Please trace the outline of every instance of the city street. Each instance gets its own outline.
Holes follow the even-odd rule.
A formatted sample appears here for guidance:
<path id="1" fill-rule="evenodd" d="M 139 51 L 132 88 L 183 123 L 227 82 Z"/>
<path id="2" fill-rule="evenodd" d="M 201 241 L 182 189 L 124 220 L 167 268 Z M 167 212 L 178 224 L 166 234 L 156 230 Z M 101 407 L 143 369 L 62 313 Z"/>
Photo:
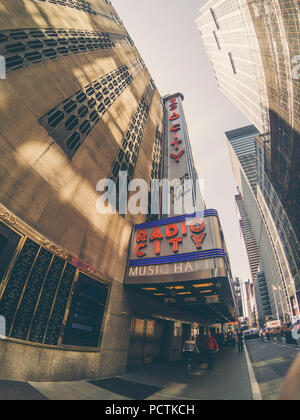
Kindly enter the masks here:
<path id="1" fill-rule="evenodd" d="M 85 381 L 50 383 L 27 383 L 0 381 L 0 400 L 25 399 L 41 400 L 39 399 L 60 400 L 99 400 L 103 401 L 124 400 L 238 400 L 252 400 L 251 384 L 249 379 L 247 361 L 245 355 L 225 349 L 216 356 L 214 370 L 208 371 L 206 363 L 195 365 L 191 371 L 187 371 L 181 362 L 171 363 L 162 363 L 147 365 L 139 369 L 121 376 L 102 379 L 95 381 Z"/>
<path id="2" fill-rule="evenodd" d="M 290 367 L 298 354 L 300 349 L 292 345 L 286 345 L 274 342 L 267 342 L 266 340 L 263 342 L 259 339 L 247 342 L 247 346 L 252 365 L 262 396 L 262 400 L 274 400 L 278 399 L 282 386 L 284 377 L 285 377 Z"/>
<path id="3" fill-rule="evenodd" d="M 247 342 L 247 350 L 243 354 L 225 349 L 216 356 L 214 369 L 208 372 L 206 363 L 200 363 L 189 372 L 179 363 L 162 363 L 145 366 L 137 370 L 118 377 L 107 378 L 94 381 L 86 381 L 51 383 L 26 383 L 6 381 L 0 381 L 0 400 L 11 400 L 15 399 L 32 400 L 46 399 L 51 400 L 99 400 L 103 401 L 124 400 L 235 400 L 275 400 L 279 398 L 283 380 L 289 368 L 300 350 L 292 346 L 287 346 L 271 342 L 262 343 L 259 339 Z M 249 357 L 252 363 L 249 367 Z"/>

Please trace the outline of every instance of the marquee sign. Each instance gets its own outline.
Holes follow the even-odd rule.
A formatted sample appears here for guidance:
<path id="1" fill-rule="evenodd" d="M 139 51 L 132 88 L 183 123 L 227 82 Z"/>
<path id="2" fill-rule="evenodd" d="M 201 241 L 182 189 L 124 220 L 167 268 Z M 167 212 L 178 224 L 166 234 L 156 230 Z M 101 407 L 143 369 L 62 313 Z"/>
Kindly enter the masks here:
<path id="1" fill-rule="evenodd" d="M 187 134 L 186 124 L 183 111 L 182 102 L 183 95 L 177 94 L 170 97 L 165 100 L 165 107 L 167 115 L 166 122 L 167 142 L 168 140 L 167 147 L 168 163 L 167 168 L 169 180 L 178 179 L 193 178 L 188 163 L 189 153 L 190 155 L 189 146 L 189 142 Z"/>
<path id="2" fill-rule="evenodd" d="M 183 107 L 183 95 L 179 93 L 164 98 L 165 116 L 165 146 L 164 177 L 171 183 L 177 180 L 171 192 L 171 197 L 170 208 L 167 214 L 170 216 L 177 214 L 183 214 L 193 208 L 197 211 L 203 210 L 204 206 L 201 199 L 200 189 L 197 185 L 197 174 L 195 170 L 190 143 Z M 181 203 L 182 198 L 185 198 L 187 207 Z M 178 208 L 182 209 L 178 212 Z"/>
<path id="3" fill-rule="evenodd" d="M 132 241 L 126 283 L 130 284 L 151 281 L 173 281 L 177 277 L 182 281 L 216 276 L 226 275 L 226 254 L 220 232 L 220 226 L 217 212 L 213 210 L 207 210 L 191 215 L 180 216 L 135 226 Z"/>

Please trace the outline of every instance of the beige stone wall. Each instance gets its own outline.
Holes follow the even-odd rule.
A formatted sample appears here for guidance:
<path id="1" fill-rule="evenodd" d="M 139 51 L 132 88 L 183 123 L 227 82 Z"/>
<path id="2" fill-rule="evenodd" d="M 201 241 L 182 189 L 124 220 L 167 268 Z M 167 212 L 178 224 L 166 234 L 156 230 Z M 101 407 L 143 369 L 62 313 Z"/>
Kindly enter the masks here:
<path id="1" fill-rule="evenodd" d="M 39 119 L 57 105 L 96 79 L 124 64 L 133 63 L 139 55 L 135 47 L 117 48 L 61 57 L 25 67 L 7 74 L 7 80 L 0 80 L 0 203 L 31 227 L 57 245 L 88 264 L 105 273 L 113 282 L 102 344 L 101 353 L 81 353 L 39 348 L 4 341 L 0 342 L 0 351 L 1 377 L 9 379 L 38 380 L 61 380 L 91 378 L 124 372 L 126 367 L 131 314 L 127 305 L 122 314 L 122 306 L 126 300 L 122 284 L 124 277 L 129 240 L 133 222 L 144 222 L 144 216 L 137 217 L 101 216 L 96 212 L 96 185 L 99 180 L 108 176 L 124 134 L 148 83 L 150 76 L 147 70 L 142 71 L 114 103 L 91 132 L 71 161 L 39 123 Z M 126 29 L 110 20 L 57 5 L 29 0 L 2 0 L 0 7 L 0 30 L 27 28 L 58 28 L 95 30 L 105 32 L 126 34 Z M 150 180 L 152 151 L 157 123 L 162 124 L 162 117 L 159 92 L 155 91 L 134 176 Z M 101 0 L 93 1 L 110 11 L 114 9 Z"/>

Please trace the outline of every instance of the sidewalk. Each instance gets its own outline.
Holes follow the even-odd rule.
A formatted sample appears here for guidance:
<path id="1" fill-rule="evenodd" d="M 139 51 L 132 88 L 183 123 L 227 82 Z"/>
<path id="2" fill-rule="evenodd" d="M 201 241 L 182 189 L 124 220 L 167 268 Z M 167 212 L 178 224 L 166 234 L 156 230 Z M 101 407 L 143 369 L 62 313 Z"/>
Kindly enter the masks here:
<path id="1" fill-rule="evenodd" d="M 119 377 L 102 379 L 98 381 L 86 381 L 51 383 L 27 383 L 0 381 L 0 400 L 17 399 L 37 400 L 41 399 L 58 400 L 249 400 L 253 399 L 247 363 L 245 354 L 224 350 L 217 355 L 213 371 L 208 371 L 205 364 L 196 366 L 192 371 L 186 371 L 181 363 L 164 363 L 145 366 L 139 370 Z"/>

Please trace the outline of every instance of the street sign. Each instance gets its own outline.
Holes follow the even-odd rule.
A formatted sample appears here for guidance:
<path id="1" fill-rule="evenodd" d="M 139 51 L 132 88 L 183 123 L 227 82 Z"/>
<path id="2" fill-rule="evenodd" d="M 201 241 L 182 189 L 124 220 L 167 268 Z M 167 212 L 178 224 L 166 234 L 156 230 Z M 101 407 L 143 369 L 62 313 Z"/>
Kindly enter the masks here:
<path id="1" fill-rule="evenodd" d="M 276 320 L 274 321 L 270 321 L 266 323 L 266 327 L 269 328 L 277 328 L 281 327 L 281 322 L 280 320 Z"/>

